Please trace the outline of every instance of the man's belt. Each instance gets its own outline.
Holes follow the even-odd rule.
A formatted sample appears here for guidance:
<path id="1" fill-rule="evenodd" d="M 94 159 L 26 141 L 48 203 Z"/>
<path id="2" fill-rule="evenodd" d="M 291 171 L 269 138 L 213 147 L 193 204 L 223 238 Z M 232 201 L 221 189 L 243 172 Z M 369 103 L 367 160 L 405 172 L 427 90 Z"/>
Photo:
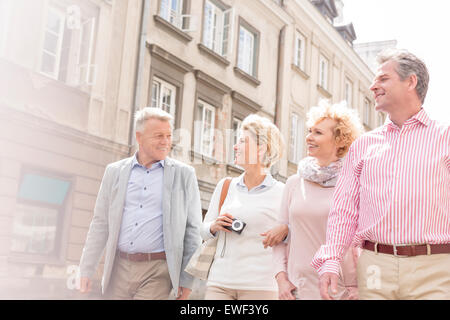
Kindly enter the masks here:
<path id="1" fill-rule="evenodd" d="M 371 250 L 377 253 L 392 254 L 390 255 L 405 257 L 411 257 L 421 255 L 444 254 L 450 253 L 450 243 L 444 244 L 417 244 L 413 245 L 407 244 L 387 245 L 387 244 L 376 243 L 369 241 L 365 241 L 363 245 L 363 249 Z"/>
<path id="2" fill-rule="evenodd" d="M 135 262 L 149 261 L 152 260 L 165 260 L 166 256 L 165 252 L 149 253 L 134 253 L 132 254 L 119 251 L 118 252 L 119 256 L 124 259 Z"/>

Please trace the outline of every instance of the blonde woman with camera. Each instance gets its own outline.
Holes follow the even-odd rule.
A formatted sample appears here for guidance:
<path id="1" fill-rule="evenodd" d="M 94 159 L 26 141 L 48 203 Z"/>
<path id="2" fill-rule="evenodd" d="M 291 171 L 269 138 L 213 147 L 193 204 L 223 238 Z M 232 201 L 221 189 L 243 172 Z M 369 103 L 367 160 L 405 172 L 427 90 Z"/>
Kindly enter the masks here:
<path id="1" fill-rule="evenodd" d="M 205 217 L 201 231 L 202 238 L 206 240 L 215 237 L 219 237 L 213 263 L 210 268 L 205 296 L 205 300 L 272 300 L 278 298 L 277 284 L 273 276 L 272 250 L 265 249 L 261 244 L 263 238 L 262 233 L 276 225 L 284 184 L 274 179 L 270 173 L 270 167 L 279 160 L 283 151 L 283 142 L 278 128 L 267 119 L 256 115 L 249 115 L 243 122 L 238 141 L 234 147 L 235 155 L 235 164 L 243 168 L 244 172 L 241 176 L 232 179 L 220 213 L 218 211 L 220 195 L 225 179 L 219 182 L 213 194 L 208 211 Z"/>

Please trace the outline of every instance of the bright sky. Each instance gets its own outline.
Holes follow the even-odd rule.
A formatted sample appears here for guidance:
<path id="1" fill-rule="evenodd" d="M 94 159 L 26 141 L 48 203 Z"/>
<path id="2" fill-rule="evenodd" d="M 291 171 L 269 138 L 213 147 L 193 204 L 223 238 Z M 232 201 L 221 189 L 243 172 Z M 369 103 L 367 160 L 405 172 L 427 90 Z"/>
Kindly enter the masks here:
<path id="1" fill-rule="evenodd" d="M 424 107 L 432 118 L 441 120 L 450 123 L 450 40 L 449 34 L 450 30 L 450 1 L 446 0 L 344 0 L 344 23 L 352 22 L 354 26 L 357 37 L 356 43 L 389 40 L 397 40 L 397 48 L 406 49 L 424 60 L 429 70 L 430 76 L 430 84 Z"/>

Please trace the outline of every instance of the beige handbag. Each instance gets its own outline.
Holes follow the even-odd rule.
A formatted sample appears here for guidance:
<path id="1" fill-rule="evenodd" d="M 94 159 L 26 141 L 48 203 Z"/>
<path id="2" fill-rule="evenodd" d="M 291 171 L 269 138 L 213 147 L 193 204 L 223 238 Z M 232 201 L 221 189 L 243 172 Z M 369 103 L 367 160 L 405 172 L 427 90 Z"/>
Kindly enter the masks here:
<path id="1" fill-rule="evenodd" d="M 202 280 L 207 280 L 210 268 L 214 259 L 215 254 L 218 240 L 218 236 L 203 242 L 193 255 L 185 269 L 187 273 Z M 226 198 L 231 180 L 231 178 L 227 178 L 224 183 L 222 189 L 220 199 L 218 212 L 220 213 L 221 208 Z"/>

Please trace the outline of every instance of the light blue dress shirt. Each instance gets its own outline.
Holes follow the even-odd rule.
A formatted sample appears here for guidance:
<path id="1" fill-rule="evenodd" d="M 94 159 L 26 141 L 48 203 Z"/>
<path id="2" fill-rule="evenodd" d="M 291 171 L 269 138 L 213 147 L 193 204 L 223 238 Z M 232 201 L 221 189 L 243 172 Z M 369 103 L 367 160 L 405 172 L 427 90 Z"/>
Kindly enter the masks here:
<path id="1" fill-rule="evenodd" d="M 273 185 L 275 185 L 277 181 L 274 179 L 270 173 L 267 173 L 265 178 L 262 183 L 255 187 L 250 190 L 248 190 L 248 189 L 244 182 L 244 178 L 245 172 L 238 177 L 238 181 L 236 185 L 237 190 L 240 192 L 244 192 L 250 194 L 258 194 L 270 189 Z"/>
<path id="2" fill-rule="evenodd" d="M 118 243 L 118 250 L 128 253 L 143 253 L 160 252 L 164 251 L 162 202 L 163 194 L 164 160 L 154 163 L 149 169 L 139 164 L 136 153 L 132 163 L 132 168 L 128 184 L 127 191 Z"/>

